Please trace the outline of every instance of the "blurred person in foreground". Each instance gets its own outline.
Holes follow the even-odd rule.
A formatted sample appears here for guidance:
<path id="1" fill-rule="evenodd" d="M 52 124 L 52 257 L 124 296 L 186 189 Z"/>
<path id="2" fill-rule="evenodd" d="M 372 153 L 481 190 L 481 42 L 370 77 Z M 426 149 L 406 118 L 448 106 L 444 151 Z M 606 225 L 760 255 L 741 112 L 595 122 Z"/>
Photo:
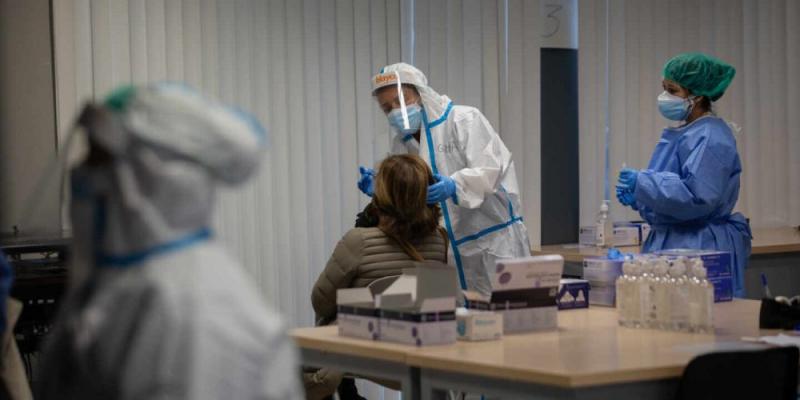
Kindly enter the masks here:
<path id="1" fill-rule="evenodd" d="M 290 342 L 279 316 L 265 306 L 255 286 L 216 240 L 210 228 L 215 186 L 242 184 L 257 168 L 266 140 L 265 130 L 252 116 L 204 98 L 183 85 L 168 83 L 116 89 L 103 104 L 87 104 L 77 123 L 88 133 L 89 153 L 83 162 L 70 172 L 72 201 L 70 208 L 74 236 L 71 286 L 45 350 L 36 393 L 39 399 L 301 399 L 296 350 Z"/>

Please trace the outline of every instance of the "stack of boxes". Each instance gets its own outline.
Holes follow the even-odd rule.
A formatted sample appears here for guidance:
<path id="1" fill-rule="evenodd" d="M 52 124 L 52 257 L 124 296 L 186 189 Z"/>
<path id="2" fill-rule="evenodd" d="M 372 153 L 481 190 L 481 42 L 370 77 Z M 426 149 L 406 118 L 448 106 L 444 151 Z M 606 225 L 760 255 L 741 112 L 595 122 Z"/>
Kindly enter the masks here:
<path id="1" fill-rule="evenodd" d="M 564 261 L 560 255 L 548 255 L 498 261 L 492 283 L 493 292 L 489 301 L 471 301 L 468 306 L 472 309 L 477 309 L 493 311 L 502 315 L 503 319 L 503 330 L 504 334 L 557 329 L 557 297 Z"/>
<path id="2" fill-rule="evenodd" d="M 415 268 L 404 270 L 403 274 L 386 287 L 374 291 L 369 288 L 341 289 L 337 291 L 338 327 L 340 335 L 375 340 L 387 341 L 422 346 L 454 343 L 456 339 L 456 326 L 455 307 L 457 291 L 456 284 L 456 270 L 451 266 L 436 262 L 416 263 Z"/>
<path id="3" fill-rule="evenodd" d="M 564 261 L 559 254 L 498 261 L 492 281 L 493 290 L 490 299 L 473 292 L 463 292 L 466 309 L 460 309 L 457 317 L 455 307 L 457 293 L 455 268 L 436 262 L 417 263 L 415 268 L 404 270 L 402 275 L 394 280 L 369 288 L 340 289 L 337 293 L 339 335 L 374 340 L 388 341 L 419 346 L 449 344 L 459 338 L 465 340 L 497 340 L 504 334 L 557 329 L 558 298 Z M 575 305 L 588 298 L 588 288 L 585 283 L 575 294 Z M 578 287 L 569 282 L 567 290 Z"/>

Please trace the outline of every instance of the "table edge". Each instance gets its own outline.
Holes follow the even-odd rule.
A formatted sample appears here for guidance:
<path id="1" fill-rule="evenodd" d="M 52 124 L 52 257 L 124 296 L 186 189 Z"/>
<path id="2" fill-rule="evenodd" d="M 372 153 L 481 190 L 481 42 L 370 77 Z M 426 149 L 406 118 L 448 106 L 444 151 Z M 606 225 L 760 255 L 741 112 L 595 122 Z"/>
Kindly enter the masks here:
<path id="1" fill-rule="evenodd" d="M 362 357 L 369 359 L 393 362 L 398 363 L 405 364 L 407 360 L 407 349 L 377 349 L 366 346 L 373 341 L 363 339 L 353 339 L 356 340 L 363 340 L 365 345 L 363 346 L 353 343 L 335 343 L 332 347 L 330 342 L 298 335 L 290 332 L 289 336 L 299 349 L 304 349 L 349 356 Z M 409 350 L 413 348 L 409 346 Z"/>
<path id="2" fill-rule="evenodd" d="M 552 372 L 526 370 L 517 368 L 498 366 L 489 367 L 472 363 L 454 363 L 448 360 L 429 359 L 422 355 L 409 355 L 407 361 L 410 366 L 420 368 L 467 375 L 549 386 L 571 389 L 620 384 L 655 381 L 667 379 L 677 379 L 681 377 L 686 365 L 647 367 L 641 369 L 605 372 L 592 372 L 572 374 L 564 374 Z M 473 372 L 478 368 L 482 368 L 480 373 Z"/>

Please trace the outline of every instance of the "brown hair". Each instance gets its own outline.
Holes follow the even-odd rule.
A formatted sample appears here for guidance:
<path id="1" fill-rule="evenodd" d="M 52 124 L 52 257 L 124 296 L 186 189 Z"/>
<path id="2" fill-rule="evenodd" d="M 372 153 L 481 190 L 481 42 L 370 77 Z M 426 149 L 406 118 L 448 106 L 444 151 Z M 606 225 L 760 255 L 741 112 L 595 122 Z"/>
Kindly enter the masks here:
<path id="1" fill-rule="evenodd" d="M 385 159 L 379 166 L 375 182 L 374 194 L 372 202 L 376 208 L 379 219 L 378 228 L 397 243 L 411 258 L 417 261 L 423 261 L 423 258 L 410 242 L 424 238 L 435 232 L 439 232 L 447 242 L 446 232 L 439 225 L 441 210 L 438 204 L 426 204 L 428 185 L 435 183 L 430 169 L 421 158 L 415 155 L 404 154 L 391 156 Z"/>

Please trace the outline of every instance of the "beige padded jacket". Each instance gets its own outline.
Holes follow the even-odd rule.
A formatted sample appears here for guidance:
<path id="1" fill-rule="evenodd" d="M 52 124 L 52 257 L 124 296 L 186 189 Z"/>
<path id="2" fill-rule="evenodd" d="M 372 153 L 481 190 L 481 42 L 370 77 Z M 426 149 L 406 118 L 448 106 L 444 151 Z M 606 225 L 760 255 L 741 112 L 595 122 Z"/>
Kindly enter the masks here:
<path id="1" fill-rule="evenodd" d="M 379 229 L 380 228 L 353 228 L 338 243 L 324 270 L 320 275 L 314 286 L 311 298 L 317 321 L 324 321 L 332 319 L 336 312 L 336 290 L 342 288 L 367 287 L 372 281 L 389 276 L 401 275 L 402 269 L 413 267 L 413 260 L 391 239 Z M 447 254 L 446 241 L 438 231 L 429 236 L 412 243 L 423 258 L 447 263 Z"/>

